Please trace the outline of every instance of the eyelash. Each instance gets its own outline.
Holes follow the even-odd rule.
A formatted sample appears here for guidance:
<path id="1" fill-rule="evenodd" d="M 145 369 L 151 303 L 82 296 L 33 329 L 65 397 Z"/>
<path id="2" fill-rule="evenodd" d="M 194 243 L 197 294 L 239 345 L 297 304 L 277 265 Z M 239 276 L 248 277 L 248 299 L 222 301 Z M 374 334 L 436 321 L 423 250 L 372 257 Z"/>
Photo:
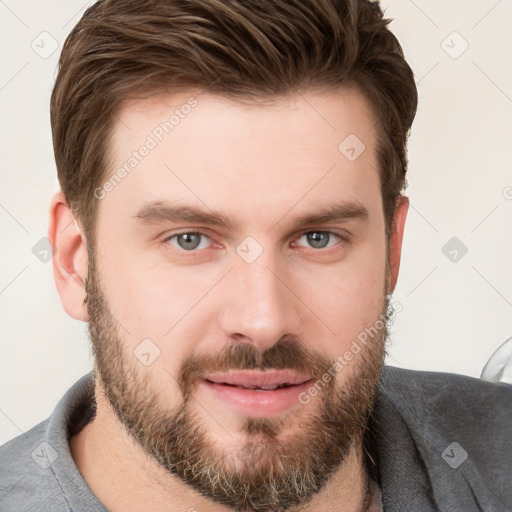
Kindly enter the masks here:
<path id="1" fill-rule="evenodd" d="M 297 240 L 310 233 L 318 233 L 327 234 L 337 238 L 341 243 L 349 243 L 348 237 L 345 237 L 338 233 L 326 230 L 308 230 L 300 233 Z M 164 243 L 167 243 L 181 235 L 187 234 L 198 235 L 213 241 L 206 233 L 199 231 L 182 231 L 180 232 L 174 232 L 163 240 Z M 183 253 L 190 253 L 191 257 L 195 256 L 199 257 L 199 253 L 206 249 L 196 249 L 188 250 L 173 246 L 176 251 Z M 334 244 L 324 248 L 317 249 L 315 248 L 308 248 L 313 252 L 326 254 L 339 244 Z"/>

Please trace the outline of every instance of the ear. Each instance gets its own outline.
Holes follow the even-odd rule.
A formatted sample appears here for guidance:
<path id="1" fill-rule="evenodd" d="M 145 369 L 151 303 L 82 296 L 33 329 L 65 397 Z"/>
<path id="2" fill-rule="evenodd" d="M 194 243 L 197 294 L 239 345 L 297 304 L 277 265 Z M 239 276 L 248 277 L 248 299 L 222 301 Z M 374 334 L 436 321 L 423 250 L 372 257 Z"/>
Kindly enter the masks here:
<path id="1" fill-rule="evenodd" d="M 64 309 L 72 318 L 86 322 L 88 321 L 87 309 L 84 303 L 85 295 L 84 280 L 87 275 L 87 241 L 76 223 L 62 191 L 58 191 L 52 198 L 50 208 L 50 213 L 48 237 L 55 247 L 53 259 L 53 267 L 55 283 Z"/>
<path id="2" fill-rule="evenodd" d="M 394 218 L 392 232 L 389 242 L 389 270 L 387 286 L 389 295 L 395 290 L 398 277 L 400 265 L 402 245 L 406 218 L 409 207 L 409 198 L 405 196 L 401 195 L 398 200 Z"/>

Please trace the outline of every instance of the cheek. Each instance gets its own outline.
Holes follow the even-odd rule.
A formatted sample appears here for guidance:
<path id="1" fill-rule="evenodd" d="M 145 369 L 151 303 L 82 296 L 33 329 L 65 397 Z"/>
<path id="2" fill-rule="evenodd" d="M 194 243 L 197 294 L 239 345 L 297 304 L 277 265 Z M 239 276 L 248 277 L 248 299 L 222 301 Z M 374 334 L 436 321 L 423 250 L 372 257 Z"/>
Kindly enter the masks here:
<path id="1" fill-rule="evenodd" d="M 111 254 L 105 254 L 102 258 L 102 286 L 107 297 L 110 309 L 117 322 L 122 326 L 120 330 L 127 352 L 136 353 L 142 349 L 158 356 L 151 366 L 152 370 L 165 368 L 175 376 L 180 363 L 196 346 L 204 336 L 203 332 L 208 314 L 206 310 L 208 303 L 207 296 L 209 291 L 218 279 L 214 271 L 208 273 L 174 268 L 162 263 L 149 264 L 135 252 L 129 256 L 125 253 L 124 259 L 118 259 Z"/>
<path id="2" fill-rule="evenodd" d="M 346 348 L 360 333 L 373 324 L 380 316 L 385 303 L 385 274 L 386 270 L 385 249 L 379 249 L 376 245 L 371 248 L 356 251 L 346 260 L 335 267 L 319 271 L 313 279 L 302 285 L 301 297 L 305 297 L 305 302 L 327 327 L 321 329 L 328 338 L 328 351 L 338 353 Z M 309 336 L 314 339 L 315 335 L 310 332 Z"/>

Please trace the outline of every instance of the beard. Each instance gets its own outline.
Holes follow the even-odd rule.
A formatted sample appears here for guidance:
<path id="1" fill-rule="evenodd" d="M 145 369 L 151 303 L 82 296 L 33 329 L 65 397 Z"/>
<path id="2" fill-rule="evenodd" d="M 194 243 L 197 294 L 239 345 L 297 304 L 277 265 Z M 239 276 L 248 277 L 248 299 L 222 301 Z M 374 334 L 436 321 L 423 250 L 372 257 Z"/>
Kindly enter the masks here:
<path id="1" fill-rule="evenodd" d="M 282 338 L 264 352 L 247 343 L 231 344 L 212 354 L 190 354 L 180 365 L 176 379 L 183 399 L 172 411 L 160 407 L 161 400 L 148 371 L 124 346 L 118 324 L 111 314 L 94 265 L 94 255 L 89 255 L 89 267 L 87 283 L 87 307 L 89 315 L 89 331 L 95 363 L 95 369 L 107 398 L 120 423 L 146 454 L 169 473 L 208 499 L 237 511 L 249 512 L 280 512 L 309 502 L 325 485 L 348 456 L 352 448 L 361 449 L 385 357 L 385 342 L 387 338 L 388 300 L 384 300 L 384 327 L 368 340 L 350 363 L 350 374 L 341 387 L 335 376 L 318 388 L 318 399 L 307 405 L 307 414 L 300 411 L 300 425 L 293 416 L 297 411 L 296 407 L 286 416 L 253 418 L 244 416 L 240 421 L 240 430 L 245 435 L 243 444 L 236 450 L 231 447 L 221 450 L 208 432 L 208 426 L 194 410 L 194 392 L 201 378 L 210 372 L 249 369 L 287 369 L 311 374 L 317 384 L 333 369 L 336 359 L 307 348 L 294 338 Z M 279 433 L 292 422 L 296 423 L 292 434 L 279 437 Z"/>

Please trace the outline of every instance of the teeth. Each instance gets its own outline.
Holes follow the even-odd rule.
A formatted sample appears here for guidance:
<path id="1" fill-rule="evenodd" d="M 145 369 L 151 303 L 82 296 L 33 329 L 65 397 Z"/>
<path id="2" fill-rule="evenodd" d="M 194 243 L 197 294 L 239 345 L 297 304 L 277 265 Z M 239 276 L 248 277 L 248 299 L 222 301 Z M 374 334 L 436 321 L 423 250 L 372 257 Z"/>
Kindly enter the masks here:
<path id="1" fill-rule="evenodd" d="M 245 385 L 239 386 L 244 389 L 255 390 L 273 390 L 280 389 L 284 387 L 288 387 L 288 385 L 286 384 L 281 384 L 279 385 L 257 386 L 243 386 Z"/>
<path id="2" fill-rule="evenodd" d="M 285 388 L 292 386 L 292 384 L 285 383 L 276 385 L 271 385 L 253 386 L 239 385 L 228 383 L 222 383 L 225 385 L 242 388 L 242 389 L 253 390 L 275 390 Z"/>

